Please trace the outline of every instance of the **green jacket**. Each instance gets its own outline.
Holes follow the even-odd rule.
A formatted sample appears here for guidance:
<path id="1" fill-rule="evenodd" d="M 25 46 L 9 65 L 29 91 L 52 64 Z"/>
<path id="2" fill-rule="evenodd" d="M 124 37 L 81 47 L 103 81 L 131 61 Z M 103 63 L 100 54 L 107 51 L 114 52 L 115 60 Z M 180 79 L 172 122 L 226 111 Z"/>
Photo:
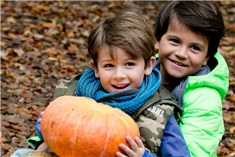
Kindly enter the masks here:
<path id="1" fill-rule="evenodd" d="M 182 102 L 184 109 L 183 114 L 181 118 L 180 128 L 182 132 L 186 142 L 189 150 L 192 157 L 208 157 L 217 156 L 216 152 L 218 145 L 221 140 L 224 133 L 224 126 L 222 112 L 222 101 L 225 97 L 228 91 L 229 81 L 229 74 L 228 67 L 224 59 L 220 53 L 216 53 L 214 57 L 217 62 L 214 69 L 207 74 L 199 76 L 189 76 L 186 83 L 185 88 L 183 95 Z"/>

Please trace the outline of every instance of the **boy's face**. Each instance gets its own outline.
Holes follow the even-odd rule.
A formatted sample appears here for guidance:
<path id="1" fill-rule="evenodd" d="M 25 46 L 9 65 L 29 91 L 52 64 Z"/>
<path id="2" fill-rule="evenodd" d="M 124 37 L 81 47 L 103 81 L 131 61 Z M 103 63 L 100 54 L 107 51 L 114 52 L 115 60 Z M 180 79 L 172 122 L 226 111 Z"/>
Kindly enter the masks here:
<path id="1" fill-rule="evenodd" d="M 113 55 L 113 59 L 110 55 L 108 51 L 109 50 L 104 47 L 98 51 L 97 67 L 95 67 L 93 62 L 91 62 L 91 65 L 95 72 L 95 77 L 100 78 L 101 84 L 105 91 L 110 93 L 111 92 L 115 92 L 123 90 L 130 88 L 140 88 L 141 85 L 144 77 L 144 75 L 148 75 L 152 72 L 152 68 L 155 62 L 154 56 L 151 60 L 150 66 L 145 69 L 145 63 L 144 58 L 134 58 L 124 51 L 122 49 L 118 48 L 115 49 Z"/>
<path id="2" fill-rule="evenodd" d="M 186 76 L 192 75 L 196 73 L 202 66 L 207 64 L 208 59 L 207 55 L 208 47 L 208 40 L 206 37 L 196 33 L 187 28 L 186 26 L 181 24 L 176 18 L 170 22 L 167 32 L 163 35 L 161 39 L 157 45 L 159 57 L 160 65 L 160 70 L 162 74 L 163 83 L 170 83 L 176 79 L 180 79 Z"/>

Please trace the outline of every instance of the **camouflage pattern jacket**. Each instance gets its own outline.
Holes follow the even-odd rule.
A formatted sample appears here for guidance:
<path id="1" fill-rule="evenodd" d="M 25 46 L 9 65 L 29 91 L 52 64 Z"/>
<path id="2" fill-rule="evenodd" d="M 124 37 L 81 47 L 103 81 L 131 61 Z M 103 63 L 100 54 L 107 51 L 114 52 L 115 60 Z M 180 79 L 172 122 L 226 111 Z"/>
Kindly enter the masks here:
<path id="1" fill-rule="evenodd" d="M 160 156 L 189 156 L 188 150 L 185 142 L 183 137 L 181 133 L 176 119 L 179 120 L 179 116 L 183 109 L 179 107 L 175 99 L 169 91 L 162 86 L 160 86 L 159 90 L 142 106 L 140 108 L 137 112 L 132 115 L 132 117 L 136 122 L 139 127 L 141 138 L 148 152 L 143 155 L 148 157 L 148 153 Z M 54 98 L 64 95 L 75 95 L 76 85 L 81 75 L 82 74 L 78 74 L 70 80 L 59 80 L 55 89 Z M 172 129 L 170 130 L 166 130 L 165 127 Z"/>

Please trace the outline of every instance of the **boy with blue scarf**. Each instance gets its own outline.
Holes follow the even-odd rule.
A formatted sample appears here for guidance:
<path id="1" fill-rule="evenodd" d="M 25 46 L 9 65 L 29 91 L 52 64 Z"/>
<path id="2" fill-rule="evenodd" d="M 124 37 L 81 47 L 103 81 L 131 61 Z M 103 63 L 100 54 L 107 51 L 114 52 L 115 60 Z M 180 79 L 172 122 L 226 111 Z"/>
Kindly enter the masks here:
<path id="1" fill-rule="evenodd" d="M 132 151 L 125 149 L 122 150 L 129 156 L 152 156 L 161 155 L 160 146 L 164 128 L 169 118 L 173 117 L 175 125 L 174 126 L 178 126 L 176 121 L 173 115 L 175 111 L 181 111 L 172 95 L 164 87 L 160 86 L 161 80 L 161 76 L 159 70 L 154 67 L 156 60 L 154 56 L 154 47 L 156 40 L 145 18 L 135 13 L 130 12 L 126 12 L 114 17 L 105 19 L 92 31 L 88 38 L 88 52 L 92 59 L 90 63 L 91 67 L 81 74 L 76 76 L 71 81 L 63 80 L 59 81 L 55 91 L 55 98 L 64 95 L 84 96 L 120 109 L 129 115 L 133 117 L 139 127 L 141 139 L 137 138 L 135 140 L 138 146 L 130 141 L 130 148 Z M 180 131 L 178 127 L 176 127 L 172 133 L 168 138 L 174 138 L 176 142 L 181 146 L 177 149 L 182 153 L 188 151 Z M 37 151 L 44 151 L 48 149 L 44 143 L 38 147 Z M 123 153 L 117 152 L 117 157 Z M 120 149 L 124 148 L 120 144 Z M 129 136 L 126 140 L 129 141 Z"/>

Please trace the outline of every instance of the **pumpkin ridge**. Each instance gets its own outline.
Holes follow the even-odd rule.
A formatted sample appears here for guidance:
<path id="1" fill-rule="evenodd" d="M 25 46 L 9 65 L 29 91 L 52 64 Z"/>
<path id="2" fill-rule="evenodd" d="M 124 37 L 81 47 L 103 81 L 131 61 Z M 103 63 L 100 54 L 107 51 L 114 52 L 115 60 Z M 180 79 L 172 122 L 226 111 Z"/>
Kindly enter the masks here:
<path id="1" fill-rule="evenodd" d="M 94 136 L 95 136 L 92 131 L 93 130 L 99 131 L 100 136 L 107 135 L 107 132 L 105 131 L 104 133 L 104 130 L 108 130 L 109 129 L 102 129 L 108 125 L 104 125 L 107 124 L 107 115 L 111 114 L 110 113 L 109 109 L 112 108 L 109 106 L 104 104 L 98 103 L 92 99 L 88 99 L 86 98 L 87 103 L 89 110 L 90 113 L 94 113 L 92 115 L 87 113 L 87 115 L 90 117 L 85 117 L 83 118 L 88 118 L 88 120 L 84 120 L 92 123 L 86 123 L 87 126 L 88 124 L 90 129 L 89 132 L 87 134 L 87 139 L 89 139 L 90 143 L 89 145 L 95 144 L 93 145 L 98 146 L 97 143 L 93 143 L 94 141 Z M 101 154 L 105 151 L 103 147 L 102 149 L 97 150 L 96 148 L 95 152 L 96 150 L 96 154 L 97 156 L 99 152 L 99 156 L 106 156 Z M 87 149 L 83 155 L 85 156 L 89 156 L 90 152 L 91 151 Z M 103 122 L 103 126 L 101 129 L 98 125 L 97 127 L 97 124 L 102 121 Z M 101 142 L 105 144 L 105 141 L 99 141 Z M 100 143 L 99 143 L 100 145 L 102 144 Z M 91 101 L 92 100 L 92 103 Z"/>
<path id="2" fill-rule="evenodd" d="M 119 120 L 118 123 L 119 123 L 118 128 L 118 132 L 120 132 L 120 137 L 118 138 L 123 138 L 123 142 L 122 143 L 126 144 L 126 136 L 129 135 L 129 131 L 128 131 L 127 127 L 129 127 L 130 126 L 126 123 L 126 119 L 125 119 L 123 119 L 124 117 L 122 116 L 124 116 L 121 112 L 121 114 L 119 113 L 116 115 L 118 120 Z M 128 133 L 127 135 L 122 134 L 122 132 Z M 125 116 L 125 118 L 128 118 L 126 116 L 127 116 L 129 115 L 125 115 Z M 118 149 L 118 150 L 122 152 L 122 150 Z"/>
<path id="3" fill-rule="evenodd" d="M 75 127 L 76 129 L 75 129 L 75 138 L 73 138 L 74 140 L 73 140 L 73 148 L 72 148 L 72 154 L 73 154 L 73 156 L 75 156 L 75 147 L 76 147 L 76 145 L 75 146 L 77 140 L 78 140 L 78 137 L 80 137 L 78 136 L 78 129 L 81 123 L 81 120 L 80 123 L 77 123 L 76 127 Z M 78 121 L 79 122 L 79 121 Z"/>
<path id="4" fill-rule="evenodd" d="M 49 114 L 46 116 L 49 116 L 49 124 L 51 124 L 53 120 L 53 118 L 59 111 L 63 109 L 61 106 L 61 108 L 57 108 L 59 109 L 52 112 L 54 114 L 50 116 Z M 44 129 L 49 131 L 46 132 L 46 137 L 42 137 L 45 139 L 48 139 L 48 136 L 50 136 L 48 132 L 52 132 L 50 131 L 51 129 L 50 125 L 45 125 L 46 128 Z M 46 143 L 48 142 L 46 141 L 45 141 Z"/>
<path id="5" fill-rule="evenodd" d="M 88 138 L 90 142 L 90 143 L 92 147 L 92 143 L 94 142 L 94 136 L 96 135 L 92 134 L 93 129 L 94 130 L 95 130 L 99 131 L 99 130 L 96 130 L 100 127 L 97 128 L 97 123 L 99 123 L 99 121 L 102 121 L 106 114 L 105 115 L 100 113 L 100 111 L 95 109 L 96 110 L 93 110 L 91 111 L 95 113 L 93 114 L 92 115 L 89 122 L 91 121 L 93 123 L 89 123 L 90 127 L 90 130 L 88 136 L 89 136 Z M 84 156 L 89 156 L 90 153 L 88 149 L 86 152 L 86 155 Z M 97 152 L 98 153 L 95 154 L 100 153 L 101 149 L 100 151 L 100 149 L 98 150 L 96 149 Z M 99 134 L 102 135 L 103 135 L 101 131 L 100 129 L 100 131 Z M 104 151 L 102 148 L 102 152 Z M 97 143 L 94 144 L 97 145 Z M 104 122 L 103 124 L 105 124 Z M 99 144 L 101 144 L 100 142 Z M 100 154 L 99 155 L 100 156 Z"/>
<path id="6" fill-rule="evenodd" d="M 62 122 L 60 123 L 59 128 L 60 128 L 66 124 L 66 120 L 72 113 L 73 112 L 68 112 L 70 113 L 66 112 L 67 114 L 62 118 Z M 58 129 L 57 135 L 60 135 L 61 133 L 61 131 L 60 133 L 61 129 Z M 64 109 L 64 110 L 61 110 L 64 111 L 66 109 L 69 108 L 70 109 L 69 105 L 68 107 L 67 105 Z M 56 136 L 57 138 L 61 136 Z M 70 129 L 69 127 L 68 129 Z M 73 109 L 72 108 L 72 110 L 73 110 Z M 57 142 L 57 139 L 56 140 Z"/>
<path id="7" fill-rule="evenodd" d="M 85 129 L 81 128 L 82 126 L 83 128 L 84 122 L 82 121 L 87 121 L 86 118 L 90 119 L 89 118 L 89 116 L 91 117 L 89 113 L 84 113 L 87 111 L 83 111 L 86 109 L 80 106 L 86 106 L 87 105 L 86 102 L 82 105 L 80 105 L 76 107 L 75 108 L 75 112 L 73 113 L 81 118 L 77 118 L 80 119 L 76 121 L 76 127 L 74 127 L 76 131 L 75 132 L 71 138 L 72 138 L 74 143 L 72 145 L 72 149 L 73 153 L 72 151 L 73 156 L 77 156 L 77 152 L 81 157 L 81 152 L 85 150 L 81 150 L 80 151 L 80 146 L 76 147 L 76 145 L 75 145 L 78 140 L 80 141 L 81 140 L 81 136 L 87 136 L 86 132 L 85 130 L 84 135 L 78 133 L 79 129 L 79 128 L 83 130 Z M 85 155 L 88 150 L 87 148 L 86 151 L 83 155 L 82 153 L 82 155 L 87 156 Z M 82 111 L 83 115 L 80 114 Z M 74 104 L 75 106 L 78 104 Z"/>
<path id="8" fill-rule="evenodd" d="M 83 116 L 82 117 L 81 122 L 85 119 L 90 116 L 89 115 L 88 113 Z M 89 150 L 87 148 L 84 153 L 85 155 L 83 156 L 87 156 L 88 153 L 89 155 Z M 85 135 L 82 136 L 87 136 L 86 132 Z M 85 120 L 85 121 L 86 121 L 87 120 Z M 88 123 L 87 122 L 87 124 L 88 124 Z M 90 133 L 90 132 L 89 131 L 89 133 Z"/>
<path id="9" fill-rule="evenodd" d="M 67 117 L 72 113 L 70 112 L 64 112 L 71 108 L 69 106 L 69 105 L 64 104 L 60 104 L 54 103 L 53 106 L 54 106 L 53 110 L 54 109 L 54 112 L 53 116 L 50 116 L 50 123 L 48 124 L 56 123 L 53 125 L 57 125 L 54 127 L 60 128 L 67 123 L 66 122 Z M 60 153 L 61 148 L 58 146 L 58 142 L 54 142 L 57 141 L 59 140 L 57 139 L 61 139 L 60 134 L 60 130 L 62 129 L 57 129 L 53 136 L 54 140 L 52 142 L 54 143 L 48 142 L 50 143 L 47 143 L 50 148 L 52 144 L 53 146 L 53 152 L 54 150 L 57 155 L 58 151 L 57 153 L 58 150 Z M 65 116 L 64 117 L 60 117 L 60 119 L 58 120 L 60 120 L 59 124 L 54 122 L 57 115 L 59 114 L 62 115 L 59 113 L 67 113 L 65 114 L 61 114 Z M 56 108 L 57 106 L 55 105 L 61 105 L 59 109 L 57 110 L 55 110 L 54 108 Z M 49 126 L 49 129 L 51 129 L 47 132 L 51 132 L 52 127 Z M 47 136 L 50 136 L 48 133 Z"/>
<path id="10" fill-rule="evenodd" d="M 65 118 L 69 116 L 68 115 L 71 113 L 67 113 L 67 115 L 66 115 L 60 120 L 63 120 L 59 123 L 58 128 L 62 128 L 60 127 L 63 126 L 65 121 Z M 56 136 L 55 137 L 55 141 L 59 140 L 57 139 L 61 137 L 59 136 L 60 134 L 60 129 L 57 129 Z M 66 109 L 68 109 L 66 107 L 60 110 L 58 110 L 58 114 L 60 112 L 62 112 Z M 58 150 L 60 149 L 58 145 L 56 144 L 55 144 L 57 148 L 55 149 Z M 57 153 L 56 151 L 55 153 Z"/>
<path id="11" fill-rule="evenodd" d="M 72 144 L 71 142 L 72 150 L 71 149 L 72 153 L 72 156 L 76 156 L 77 155 L 76 153 L 80 154 L 80 151 L 76 152 L 78 151 L 75 151 L 80 149 L 80 147 L 77 147 L 76 144 L 77 141 L 81 139 L 79 139 L 80 137 L 78 136 L 82 136 L 78 133 L 79 127 L 81 127 L 82 122 L 85 116 L 86 117 L 88 114 L 81 116 L 81 114 L 80 114 L 84 109 L 80 107 L 82 105 L 77 106 L 75 103 L 75 108 L 73 114 L 71 111 L 71 114 L 69 116 L 73 117 L 73 115 L 78 116 L 77 119 L 81 119 L 76 121 L 76 125 L 73 126 L 73 128 L 75 131 L 75 132 L 71 138 L 72 140 L 71 139 Z M 68 117 L 69 119 L 71 118 L 69 117 Z"/>
<path id="12" fill-rule="evenodd" d="M 107 127 L 108 129 L 107 128 L 108 131 L 106 135 L 105 144 L 103 148 L 103 150 L 100 157 L 102 157 L 106 155 L 104 154 L 106 151 L 107 145 L 110 138 L 110 119 L 111 118 L 107 118 L 107 123 L 105 123 L 109 126 Z M 108 116 L 110 117 L 110 115 Z"/>

